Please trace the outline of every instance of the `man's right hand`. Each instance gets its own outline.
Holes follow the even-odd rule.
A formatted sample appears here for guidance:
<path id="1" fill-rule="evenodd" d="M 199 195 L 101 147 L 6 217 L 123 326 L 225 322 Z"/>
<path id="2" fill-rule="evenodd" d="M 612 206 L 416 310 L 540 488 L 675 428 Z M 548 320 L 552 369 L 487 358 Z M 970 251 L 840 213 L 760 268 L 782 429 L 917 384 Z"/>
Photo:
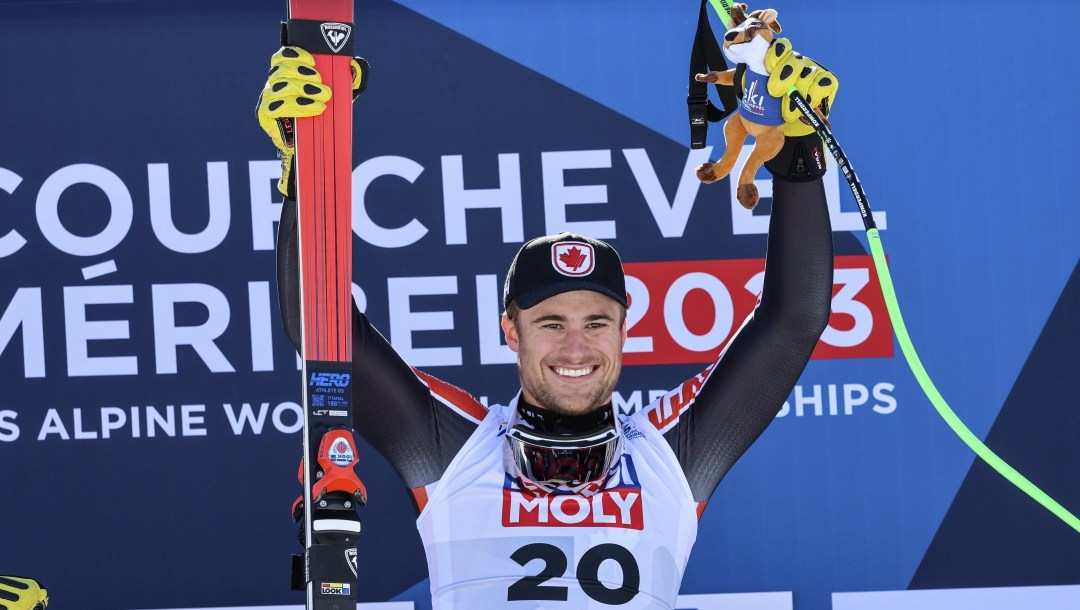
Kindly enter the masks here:
<path id="1" fill-rule="evenodd" d="M 13 610 L 44 610 L 48 605 L 48 593 L 36 580 L 28 578 L 11 576 L 0 576 L 0 608 L 9 608 Z"/>
<path id="2" fill-rule="evenodd" d="M 275 145 L 282 161 L 282 170 L 277 189 L 286 197 L 295 199 L 295 181 L 292 175 L 294 154 L 294 118 L 318 116 L 323 113 L 332 91 L 322 83 L 322 78 L 316 70 L 314 57 L 306 51 L 297 47 L 282 47 L 271 57 L 271 68 L 257 105 L 257 116 L 260 125 Z"/>

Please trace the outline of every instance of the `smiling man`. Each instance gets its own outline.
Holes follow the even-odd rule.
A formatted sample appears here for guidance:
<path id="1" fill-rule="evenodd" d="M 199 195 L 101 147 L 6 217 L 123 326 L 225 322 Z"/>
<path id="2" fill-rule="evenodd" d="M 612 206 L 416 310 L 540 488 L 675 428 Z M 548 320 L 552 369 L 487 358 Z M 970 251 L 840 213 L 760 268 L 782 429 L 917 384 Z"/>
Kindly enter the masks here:
<path id="1" fill-rule="evenodd" d="M 594 411 L 609 401 L 621 368 L 622 346 L 626 338 L 627 299 L 621 261 L 613 249 L 604 242 L 568 233 L 533 239 L 523 246 L 511 266 L 505 286 L 502 326 L 508 346 L 517 353 L 523 398 L 534 405 L 544 405 L 563 414 L 578 415 Z"/>
<path id="2" fill-rule="evenodd" d="M 407 365 L 362 313 L 354 310 L 353 400 L 356 430 L 393 465 L 415 497 L 435 608 L 673 608 L 703 507 L 725 474 L 770 423 L 795 384 L 828 321 L 832 286 L 832 240 L 822 178 L 822 142 L 787 115 L 785 147 L 767 166 L 774 176 L 767 265 L 759 304 L 713 364 L 633 415 L 616 414 L 611 395 L 621 375 L 628 302 L 622 263 L 616 251 L 605 242 L 566 232 L 525 242 L 510 265 L 504 290 L 502 327 L 508 345 L 517 355 L 521 389 L 506 405 L 484 406 L 468 393 Z M 279 147 L 284 147 L 278 122 L 321 113 L 328 95 L 307 52 L 286 47 L 272 57 L 272 71 L 258 107 L 260 123 Z M 279 299 L 286 328 L 295 345 L 300 338 L 295 201 L 290 200 L 291 151 L 285 148 L 281 192 L 286 196 L 278 236 Z M 776 74 L 804 75 L 820 69 L 792 53 L 780 61 Z M 802 92 L 813 80 L 798 78 Z"/>

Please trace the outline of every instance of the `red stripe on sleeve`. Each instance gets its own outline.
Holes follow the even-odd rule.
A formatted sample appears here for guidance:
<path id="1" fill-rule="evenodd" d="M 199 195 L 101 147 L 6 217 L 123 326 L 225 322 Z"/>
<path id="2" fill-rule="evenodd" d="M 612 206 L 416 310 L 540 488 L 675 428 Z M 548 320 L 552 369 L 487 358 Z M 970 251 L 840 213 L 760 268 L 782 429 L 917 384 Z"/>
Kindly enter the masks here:
<path id="1" fill-rule="evenodd" d="M 474 397 L 463 389 L 441 380 L 415 368 L 411 369 L 417 376 L 429 389 L 431 394 L 466 417 L 479 423 L 487 414 L 487 408 Z"/>
<path id="2" fill-rule="evenodd" d="M 423 511 L 428 501 L 428 495 L 425 487 L 421 486 L 422 487 L 412 488 L 411 491 L 413 495 L 419 511 Z"/>

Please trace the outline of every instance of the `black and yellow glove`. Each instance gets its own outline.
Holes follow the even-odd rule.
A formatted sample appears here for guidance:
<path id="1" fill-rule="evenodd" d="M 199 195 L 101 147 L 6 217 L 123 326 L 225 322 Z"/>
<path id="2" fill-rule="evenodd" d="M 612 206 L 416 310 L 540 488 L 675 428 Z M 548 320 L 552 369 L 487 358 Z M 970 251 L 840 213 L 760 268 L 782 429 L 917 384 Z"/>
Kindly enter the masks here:
<path id="1" fill-rule="evenodd" d="M 789 40 L 777 37 L 766 54 L 765 67 L 770 76 L 766 87 L 771 95 L 784 98 L 781 103 L 784 126 L 785 143 L 780 152 L 764 164 L 774 177 L 794 181 L 804 181 L 818 178 L 825 173 L 827 152 L 814 129 L 786 94 L 794 86 L 827 125 L 838 87 L 838 80 L 833 73 L 817 62 L 794 51 Z"/>
<path id="2" fill-rule="evenodd" d="M 793 85 L 826 123 L 838 88 L 838 81 L 835 75 L 817 62 L 794 51 L 787 39 L 779 38 L 774 41 L 766 55 L 765 62 L 766 71 L 769 73 L 768 92 L 775 97 L 783 97 Z M 804 136 L 814 131 L 792 101 L 788 100 L 782 105 L 782 115 L 785 121 L 785 136 Z"/>
<path id="3" fill-rule="evenodd" d="M 297 47 L 282 47 L 271 58 L 271 68 L 257 105 L 257 117 L 260 125 L 273 142 L 282 161 L 282 172 L 278 184 L 278 190 L 287 198 L 295 199 L 295 180 L 293 175 L 294 147 L 294 118 L 318 116 L 323 113 L 332 91 L 323 84 L 321 76 L 315 68 L 315 59 L 309 52 Z M 367 87 L 370 67 L 364 58 L 354 57 L 351 63 L 353 77 L 352 96 L 354 101 Z"/>
<path id="4" fill-rule="evenodd" d="M 46 590 L 34 579 L 10 576 L 0 576 L 0 609 L 7 610 L 44 610 L 48 604 L 48 595 Z"/>

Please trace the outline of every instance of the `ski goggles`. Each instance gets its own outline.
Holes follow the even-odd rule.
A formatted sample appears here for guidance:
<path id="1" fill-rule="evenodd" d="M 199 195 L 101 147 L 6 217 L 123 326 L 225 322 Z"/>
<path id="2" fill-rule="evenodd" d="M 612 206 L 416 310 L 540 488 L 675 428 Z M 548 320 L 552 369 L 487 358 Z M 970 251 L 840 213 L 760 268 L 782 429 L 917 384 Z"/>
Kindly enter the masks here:
<path id="1" fill-rule="evenodd" d="M 594 433 L 572 436 L 556 436 L 547 434 L 516 424 L 506 434 L 516 473 L 528 487 L 536 486 L 548 492 L 564 489 L 576 492 L 588 491 L 592 493 L 599 491 L 611 467 L 621 456 L 621 436 L 613 425 Z"/>

